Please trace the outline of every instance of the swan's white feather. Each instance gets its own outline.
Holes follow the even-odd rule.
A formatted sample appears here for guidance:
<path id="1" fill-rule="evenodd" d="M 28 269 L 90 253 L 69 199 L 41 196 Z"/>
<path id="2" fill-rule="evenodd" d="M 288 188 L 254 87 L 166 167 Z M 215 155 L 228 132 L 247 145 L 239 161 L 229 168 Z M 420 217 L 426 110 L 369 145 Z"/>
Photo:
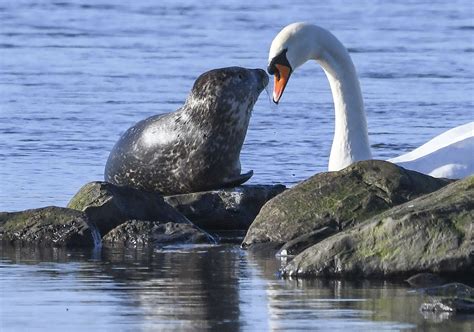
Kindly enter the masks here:
<path id="1" fill-rule="evenodd" d="M 414 150 L 410 152 L 394 158 L 388 160 L 395 163 L 414 161 L 434 152 L 438 150 L 465 140 L 474 136 L 474 121 L 466 124 L 450 129 L 432 139 Z"/>
<path id="2" fill-rule="evenodd" d="M 314 59 L 322 66 L 329 80 L 335 106 L 336 124 L 334 139 L 330 157 L 329 170 L 339 170 L 358 160 L 370 159 L 370 147 L 367 136 L 367 129 L 361 91 L 356 72 L 349 54 L 337 38 L 328 31 L 320 27 L 306 23 L 293 23 L 284 28 L 273 40 L 270 51 L 270 61 L 282 50 L 286 50 L 286 56 L 293 70 L 309 60 Z M 474 121 L 445 132 L 409 153 L 387 160 L 409 169 L 414 170 L 437 177 L 461 178 L 474 174 Z"/>
<path id="3" fill-rule="evenodd" d="M 467 124 L 453 128 L 436 137 L 414 150 L 406 154 L 387 160 L 405 168 L 418 171 L 435 177 L 458 178 L 462 178 L 470 175 L 474 173 L 474 121 Z"/>

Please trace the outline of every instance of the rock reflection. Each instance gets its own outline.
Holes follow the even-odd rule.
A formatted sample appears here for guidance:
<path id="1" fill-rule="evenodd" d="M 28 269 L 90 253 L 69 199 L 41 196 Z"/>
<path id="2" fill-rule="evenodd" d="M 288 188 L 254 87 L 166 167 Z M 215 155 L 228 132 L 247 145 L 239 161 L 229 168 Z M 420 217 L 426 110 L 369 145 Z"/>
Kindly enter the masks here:
<path id="1" fill-rule="evenodd" d="M 84 314 L 88 317 L 87 323 L 92 328 L 98 327 L 160 330 L 217 330 L 221 331 L 252 330 L 291 330 L 316 328 L 358 331 L 377 330 L 473 331 L 473 316 L 454 315 L 447 317 L 423 316 L 419 311 L 420 304 L 425 300 L 420 294 L 409 292 L 407 286 L 401 283 L 317 279 L 311 280 L 298 280 L 280 279 L 277 273 L 280 263 L 272 253 L 257 254 L 241 250 L 235 245 L 166 248 L 159 251 L 112 250 L 103 248 L 100 252 L 86 251 L 71 251 L 55 248 L 24 248 L 2 247 L 0 269 L 3 291 L 2 297 L 8 298 L 9 305 L 0 310 L 0 319 L 6 318 L 6 328 L 14 329 L 29 321 L 32 326 L 43 321 L 53 321 L 64 329 L 75 324 L 84 324 Z M 28 317 L 25 312 L 33 309 L 36 316 Z M 68 315 L 57 315 L 58 310 L 64 310 Z"/>
<path id="2" fill-rule="evenodd" d="M 230 331 L 239 330 L 239 313 L 238 272 L 239 268 L 238 255 L 228 248 L 207 246 L 206 247 L 184 248 L 171 249 L 159 251 L 137 252 L 104 251 L 103 259 L 112 263 L 104 267 L 104 272 L 113 276 L 115 281 L 134 285 L 133 294 L 142 310 L 144 318 L 154 326 L 158 321 L 162 327 L 167 329 L 188 330 L 216 329 Z"/>
<path id="3" fill-rule="evenodd" d="M 272 319 L 272 329 L 284 329 L 300 324 L 303 329 L 305 321 L 308 326 L 315 326 L 319 323 L 325 326 L 332 326 L 352 330 L 398 330 L 451 331 L 472 331 L 474 327 L 474 315 L 425 315 L 420 312 L 419 308 L 426 298 L 409 291 L 409 286 L 402 281 L 394 281 L 315 279 L 275 279 L 275 272 L 280 266 L 285 264 L 285 260 L 271 259 L 273 253 L 269 252 L 262 254 L 250 252 L 248 256 L 249 264 L 258 270 L 257 275 L 266 280 L 268 309 L 269 315 Z M 344 316 L 344 322 L 339 321 Z"/>
<path id="4" fill-rule="evenodd" d="M 73 261 L 82 261 L 78 280 L 88 280 L 104 275 L 110 276 L 117 287 L 116 292 L 120 292 L 121 305 L 130 306 L 130 312 L 135 312 L 138 306 L 140 310 L 140 323 L 143 327 L 164 328 L 168 330 L 193 330 L 214 329 L 230 331 L 239 330 L 239 255 L 235 253 L 238 247 L 216 247 L 208 246 L 170 249 L 161 251 L 109 250 L 103 249 L 100 258 L 94 256 L 92 252 L 76 252 L 53 248 L 19 248 L 5 247 L 2 252 L 3 260 L 18 264 L 36 264 L 42 262 L 66 263 Z M 110 287 L 102 291 L 111 291 Z"/>

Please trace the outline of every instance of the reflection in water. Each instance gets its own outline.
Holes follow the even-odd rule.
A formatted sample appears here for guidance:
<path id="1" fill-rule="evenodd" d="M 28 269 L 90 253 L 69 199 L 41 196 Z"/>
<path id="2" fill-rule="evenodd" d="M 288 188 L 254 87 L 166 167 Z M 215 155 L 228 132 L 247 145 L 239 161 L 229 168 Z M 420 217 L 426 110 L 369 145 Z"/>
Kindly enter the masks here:
<path id="1" fill-rule="evenodd" d="M 279 261 L 271 255 L 259 255 L 241 250 L 235 245 L 168 248 L 158 251 L 141 251 L 103 250 L 99 252 L 3 247 L 0 267 L 2 297 L 0 320 L 4 329 L 55 326 L 59 331 L 77 326 L 95 328 L 194 330 L 218 330 L 222 331 L 261 330 L 317 329 L 374 331 L 423 329 L 429 331 L 473 331 L 473 316 L 454 316 L 446 320 L 440 320 L 440 316 L 425 318 L 417 311 L 424 298 L 408 291 L 406 285 L 386 282 L 322 280 L 283 280 L 278 278 Z"/>
<path id="2" fill-rule="evenodd" d="M 166 328 L 188 329 L 193 328 L 200 329 L 218 327 L 227 330 L 238 329 L 239 317 L 238 288 L 238 274 L 239 264 L 234 252 L 225 248 L 199 247 L 187 250 L 179 249 L 170 251 L 142 253 L 136 253 L 132 256 L 123 253 L 111 252 L 105 253 L 104 258 L 111 261 L 112 265 L 105 266 L 104 272 L 114 276 L 114 280 L 122 283 L 126 283 L 132 280 L 134 285 L 133 294 L 142 311 L 144 318 L 143 325 L 154 325 L 158 322 Z M 142 271 L 137 275 L 137 266 Z"/>

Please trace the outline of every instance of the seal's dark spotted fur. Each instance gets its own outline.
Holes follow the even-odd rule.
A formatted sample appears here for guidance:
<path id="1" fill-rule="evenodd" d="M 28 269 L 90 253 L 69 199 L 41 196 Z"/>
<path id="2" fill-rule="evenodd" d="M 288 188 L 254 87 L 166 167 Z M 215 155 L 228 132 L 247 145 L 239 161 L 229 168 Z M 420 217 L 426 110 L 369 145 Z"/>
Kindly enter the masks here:
<path id="1" fill-rule="evenodd" d="M 201 75 L 196 81 L 183 107 L 174 112 L 162 115 L 153 116 L 138 123 L 126 131 L 117 143 L 110 154 L 105 170 L 105 180 L 118 185 L 133 187 L 150 191 L 159 191 L 166 195 L 216 189 L 241 184 L 250 178 L 253 173 L 240 174 L 240 152 L 246 133 L 252 109 L 259 95 L 269 81 L 264 71 L 259 69 L 251 70 L 238 67 L 231 67 L 212 70 Z"/>

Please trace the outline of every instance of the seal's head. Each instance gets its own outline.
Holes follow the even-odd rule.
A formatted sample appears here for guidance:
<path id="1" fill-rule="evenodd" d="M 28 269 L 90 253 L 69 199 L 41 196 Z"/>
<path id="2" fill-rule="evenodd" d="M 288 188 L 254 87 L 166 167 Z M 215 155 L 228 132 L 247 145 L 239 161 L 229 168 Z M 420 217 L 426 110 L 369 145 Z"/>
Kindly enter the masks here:
<path id="1" fill-rule="evenodd" d="M 239 117 L 248 120 L 253 107 L 260 94 L 268 83 L 268 77 L 264 70 L 260 69 L 248 69 L 240 67 L 229 67 L 211 70 L 198 77 L 186 102 L 187 108 L 201 116 L 206 115 L 206 118 L 219 120 L 219 118 Z"/>

